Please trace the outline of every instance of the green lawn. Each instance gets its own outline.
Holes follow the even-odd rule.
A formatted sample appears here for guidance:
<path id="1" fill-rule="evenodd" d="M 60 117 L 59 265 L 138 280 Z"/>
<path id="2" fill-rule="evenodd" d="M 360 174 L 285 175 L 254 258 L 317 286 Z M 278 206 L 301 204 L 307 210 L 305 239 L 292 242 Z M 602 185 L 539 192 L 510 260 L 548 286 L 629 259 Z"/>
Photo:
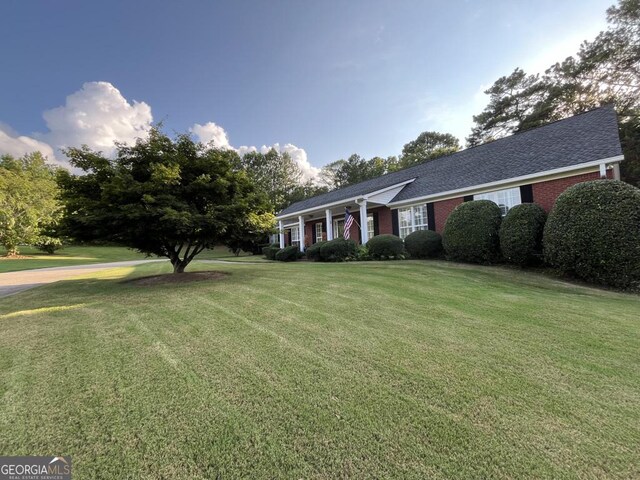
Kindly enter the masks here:
<path id="1" fill-rule="evenodd" d="M 0 300 L 0 454 L 72 454 L 75 479 L 94 478 L 328 478 L 640 478 L 640 297 L 569 285 L 543 276 L 506 269 L 408 261 L 404 262 L 333 264 L 201 264 L 193 266 L 231 273 L 223 280 L 177 285 L 136 286 L 118 278 L 167 272 L 168 265 L 150 264 L 38 288 Z"/>
<path id="2" fill-rule="evenodd" d="M 71 245 L 64 248 L 51 255 L 45 254 L 32 247 L 20 247 L 20 253 L 24 258 L 9 259 L 1 257 L 7 253 L 0 248 L 0 273 L 40 268 L 69 266 L 78 265 L 133 260 L 142 260 L 148 257 L 135 251 L 124 247 L 102 246 L 75 246 Z M 206 250 L 199 255 L 198 259 L 223 259 L 233 261 L 264 261 L 259 257 L 242 255 L 236 258 L 226 247 L 217 247 L 211 250 Z"/>

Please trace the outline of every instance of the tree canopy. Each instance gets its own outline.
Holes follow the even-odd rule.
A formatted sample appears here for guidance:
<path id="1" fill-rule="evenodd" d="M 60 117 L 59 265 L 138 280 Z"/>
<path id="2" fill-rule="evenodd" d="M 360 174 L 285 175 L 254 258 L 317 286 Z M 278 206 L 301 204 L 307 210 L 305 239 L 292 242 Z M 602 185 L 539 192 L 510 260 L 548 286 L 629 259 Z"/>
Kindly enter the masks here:
<path id="1" fill-rule="evenodd" d="M 399 161 L 395 168 L 402 169 L 447 155 L 454 153 L 460 149 L 460 144 L 458 138 L 448 133 L 443 133 L 432 131 L 427 131 L 422 133 L 414 140 L 404 145 Z"/>
<path id="2" fill-rule="evenodd" d="M 291 203 L 291 196 L 302 184 L 302 173 L 296 162 L 285 152 L 280 152 L 273 148 L 266 153 L 256 152 L 248 152 L 240 159 L 240 163 L 260 191 L 265 193 L 273 211 L 277 212 Z"/>
<path id="3" fill-rule="evenodd" d="M 469 146 L 476 145 L 517 132 L 522 131 L 589 110 L 608 103 L 614 103 L 619 116 L 620 135 L 625 157 L 621 165 L 623 180 L 640 186 L 640 0 L 620 0 L 618 4 L 607 10 L 608 28 L 591 41 L 584 42 L 576 55 L 553 65 L 542 75 L 528 75 L 517 67 L 511 75 L 499 78 L 486 92 L 490 97 L 488 105 L 481 113 L 473 117 L 475 124 L 467 141 Z"/>
<path id="4" fill-rule="evenodd" d="M 17 159 L 9 155 L 3 155 L 0 159 L 0 242 L 7 251 L 7 255 L 15 255 L 19 253 L 18 248 L 19 244 L 34 244 L 39 241 L 44 231 L 56 223 L 60 215 L 60 206 L 57 200 L 57 188 L 55 178 L 55 168 L 47 164 L 40 153 L 36 152 Z"/>
<path id="5" fill-rule="evenodd" d="M 70 148 L 65 151 L 73 166 L 83 171 L 85 175 L 74 175 L 65 171 L 60 173 L 58 179 L 65 211 L 64 229 L 73 237 L 82 240 L 106 240 L 134 248 L 144 253 L 168 257 L 177 273 L 183 272 L 196 255 L 206 248 L 229 242 L 232 237 L 249 232 L 246 220 L 252 214 L 259 216 L 268 214 L 270 208 L 240 165 L 236 151 L 212 148 L 193 141 L 189 135 L 183 134 L 171 139 L 157 128 L 153 128 L 147 139 L 139 139 L 133 147 L 119 143 L 114 160 L 86 147 Z"/>
<path id="6" fill-rule="evenodd" d="M 323 167 L 321 171 L 321 177 L 323 182 L 331 189 L 338 189 L 380 176 L 391 171 L 395 170 L 397 161 L 396 157 L 389 157 L 386 159 L 379 157 L 374 157 L 368 160 L 357 154 L 352 154 L 347 160 L 341 159 L 328 164 Z"/>

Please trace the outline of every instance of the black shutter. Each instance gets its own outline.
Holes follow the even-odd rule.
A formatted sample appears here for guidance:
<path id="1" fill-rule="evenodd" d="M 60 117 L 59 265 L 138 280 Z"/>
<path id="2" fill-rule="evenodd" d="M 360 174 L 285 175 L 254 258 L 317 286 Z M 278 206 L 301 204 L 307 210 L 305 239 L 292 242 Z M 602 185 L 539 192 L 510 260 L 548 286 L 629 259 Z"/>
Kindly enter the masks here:
<path id="1" fill-rule="evenodd" d="M 391 211 L 392 215 L 392 231 L 393 235 L 399 236 L 399 226 L 398 211 L 399 210 L 395 209 Z"/>
<path id="2" fill-rule="evenodd" d="M 374 236 L 380 235 L 379 234 L 379 227 L 378 212 L 373 212 L 372 214 L 373 218 L 374 232 Z"/>
<path id="3" fill-rule="evenodd" d="M 311 236 L 312 244 L 315 244 L 316 242 L 316 233 L 317 223 L 313 223 L 311 229 L 312 229 Z"/>
<path id="4" fill-rule="evenodd" d="M 528 185 L 521 185 L 520 187 L 521 203 L 532 203 L 534 202 L 532 185 L 530 184 L 526 184 Z"/>
<path id="5" fill-rule="evenodd" d="M 435 211 L 433 202 L 431 202 L 426 204 L 427 210 L 427 217 L 428 229 L 434 231 L 435 231 L 436 226 L 435 221 Z"/>
<path id="6" fill-rule="evenodd" d="M 463 201 L 465 202 L 472 201 L 474 200 L 474 196 L 472 195 L 466 195 L 468 196 L 464 196 Z"/>
<path id="7" fill-rule="evenodd" d="M 322 226 L 322 231 L 324 236 L 325 234 L 326 237 L 327 230 L 327 228 L 326 219 L 321 222 Z"/>
<path id="8" fill-rule="evenodd" d="M 291 230 L 290 228 L 287 235 L 287 239 L 286 246 L 291 246 L 292 244 L 291 234 Z"/>

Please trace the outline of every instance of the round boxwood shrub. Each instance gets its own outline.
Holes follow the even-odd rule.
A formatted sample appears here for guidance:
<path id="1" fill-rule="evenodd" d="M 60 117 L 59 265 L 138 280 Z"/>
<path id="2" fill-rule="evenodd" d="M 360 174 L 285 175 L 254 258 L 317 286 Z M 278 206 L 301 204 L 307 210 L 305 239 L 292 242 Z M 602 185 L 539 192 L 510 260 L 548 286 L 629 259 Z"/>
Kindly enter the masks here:
<path id="1" fill-rule="evenodd" d="M 268 246 L 263 248 L 263 253 L 266 259 L 273 260 L 275 260 L 275 256 L 276 254 L 280 249 L 280 247 L 276 244 L 272 244 Z"/>
<path id="2" fill-rule="evenodd" d="M 275 255 L 275 260 L 280 261 L 287 262 L 294 261 L 298 259 L 299 248 L 295 246 L 289 246 L 279 250 Z"/>
<path id="3" fill-rule="evenodd" d="M 315 261 L 317 261 L 321 260 L 320 254 L 320 250 L 322 246 L 322 245 L 326 243 L 325 241 L 321 241 L 311 245 L 307 248 L 305 252 L 307 259 Z"/>
<path id="4" fill-rule="evenodd" d="M 527 203 L 514 206 L 509 210 L 502 222 L 499 233 L 501 253 L 503 257 L 507 262 L 522 266 L 531 265 L 541 262 L 542 256 L 542 238 L 547 215 L 543 208 L 536 204 Z"/>
<path id="5" fill-rule="evenodd" d="M 420 230 L 412 233 L 407 236 L 404 241 L 406 251 L 411 257 L 420 259 L 437 257 L 441 253 L 442 247 L 442 237 L 437 233 L 430 230 Z"/>
<path id="6" fill-rule="evenodd" d="M 356 242 L 350 239 L 346 240 L 342 238 L 338 238 L 323 243 L 320 248 L 320 257 L 322 261 L 335 262 L 344 261 L 355 257 L 357 252 L 357 246 Z"/>
<path id="7" fill-rule="evenodd" d="M 577 184 L 569 188 L 559 196 L 549 216 L 545 227 L 543 240 L 545 261 L 562 272 L 594 283 L 626 289 L 640 289 L 640 189 L 620 181 L 612 180 L 598 180 Z"/>
<path id="8" fill-rule="evenodd" d="M 392 259 L 403 258 L 402 256 L 404 252 L 404 243 L 402 239 L 397 236 L 389 234 L 384 234 L 382 235 L 375 236 L 368 241 L 366 245 L 370 257 L 377 260 L 382 259 Z"/>
<path id="9" fill-rule="evenodd" d="M 495 262 L 499 259 L 499 230 L 502 218 L 500 209 L 494 202 L 487 200 L 478 200 L 463 203 L 457 206 L 446 220 L 443 235 L 443 245 L 447 258 L 451 260 L 483 264 Z"/>

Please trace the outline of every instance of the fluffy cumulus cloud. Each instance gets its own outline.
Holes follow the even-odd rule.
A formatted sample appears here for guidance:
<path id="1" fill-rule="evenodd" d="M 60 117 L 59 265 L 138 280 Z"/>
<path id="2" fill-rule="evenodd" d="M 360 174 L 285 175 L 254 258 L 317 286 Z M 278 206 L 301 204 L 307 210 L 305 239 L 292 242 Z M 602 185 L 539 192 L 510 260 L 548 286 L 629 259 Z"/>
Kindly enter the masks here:
<path id="1" fill-rule="evenodd" d="M 0 123 L 0 154 L 7 153 L 16 156 L 35 151 L 39 151 L 51 161 L 63 165 L 69 165 L 60 149 L 85 144 L 108 155 L 113 155 L 116 142 L 133 144 L 137 138 L 145 138 L 153 122 L 151 107 L 144 102 L 128 101 L 115 86 L 107 82 L 87 82 L 80 89 L 67 97 L 64 105 L 45 111 L 43 115 L 48 131 L 40 133 L 35 133 L 30 136 L 20 135 L 5 124 Z M 272 148 L 283 153 L 287 152 L 300 167 L 305 179 L 317 179 L 320 170 L 309 163 L 305 150 L 294 145 L 276 143 L 270 146 L 264 145 L 260 148 L 243 146 L 235 149 L 241 156 L 250 151 L 268 152 Z M 212 122 L 208 122 L 203 125 L 195 123 L 189 130 L 199 141 L 220 148 L 234 149 L 224 128 Z"/>
<path id="2" fill-rule="evenodd" d="M 231 148 L 229 143 L 228 136 L 224 128 L 212 122 L 208 122 L 203 125 L 196 123 L 188 130 L 194 134 L 199 141 L 206 144 L 209 144 L 217 148 Z"/>
<path id="3" fill-rule="evenodd" d="M 68 96 L 64 105 L 44 112 L 43 117 L 49 130 L 46 134 L 35 134 L 36 138 L 45 142 L 57 149 L 85 144 L 93 149 L 100 150 L 107 154 L 112 154 L 115 148 L 113 143 L 118 142 L 134 143 L 137 138 L 145 137 L 153 119 L 150 106 L 143 102 L 128 102 L 116 87 L 107 82 L 90 82 L 84 84 L 80 90 Z"/>
<path id="4" fill-rule="evenodd" d="M 87 82 L 79 90 L 67 97 L 64 105 L 45 111 L 43 115 L 48 131 L 41 133 L 34 133 L 30 136 L 18 135 L 5 125 L 0 123 L 0 154 L 7 153 L 16 156 L 35 151 L 39 151 L 51 161 L 63 165 L 68 165 L 61 148 L 86 144 L 93 149 L 102 151 L 109 156 L 115 151 L 115 141 L 133 143 L 138 138 L 146 136 L 153 120 L 150 106 L 143 102 L 128 102 L 116 87 L 107 82 Z"/>
<path id="5" fill-rule="evenodd" d="M 302 173 L 304 180 L 309 180 L 316 181 L 319 177 L 320 169 L 311 165 L 308 160 L 306 151 L 304 149 L 288 143 L 282 146 L 278 143 L 269 146 L 263 145 L 262 147 L 258 148 L 254 146 L 242 146 L 236 149 L 241 156 L 245 155 L 246 153 L 258 151 L 262 153 L 266 153 L 272 149 L 272 148 L 281 153 L 288 153 L 293 160 L 297 163 Z"/>
<path id="6" fill-rule="evenodd" d="M 0 154 L 8 154 L 17 157 L 36 151 L 40 151 L 43 155 L 53 162 L 63 164 L 55 156 L 53 150 L 50 145 L 27 136 L 19 135 L 6 125 L 0 123 Z"/>

